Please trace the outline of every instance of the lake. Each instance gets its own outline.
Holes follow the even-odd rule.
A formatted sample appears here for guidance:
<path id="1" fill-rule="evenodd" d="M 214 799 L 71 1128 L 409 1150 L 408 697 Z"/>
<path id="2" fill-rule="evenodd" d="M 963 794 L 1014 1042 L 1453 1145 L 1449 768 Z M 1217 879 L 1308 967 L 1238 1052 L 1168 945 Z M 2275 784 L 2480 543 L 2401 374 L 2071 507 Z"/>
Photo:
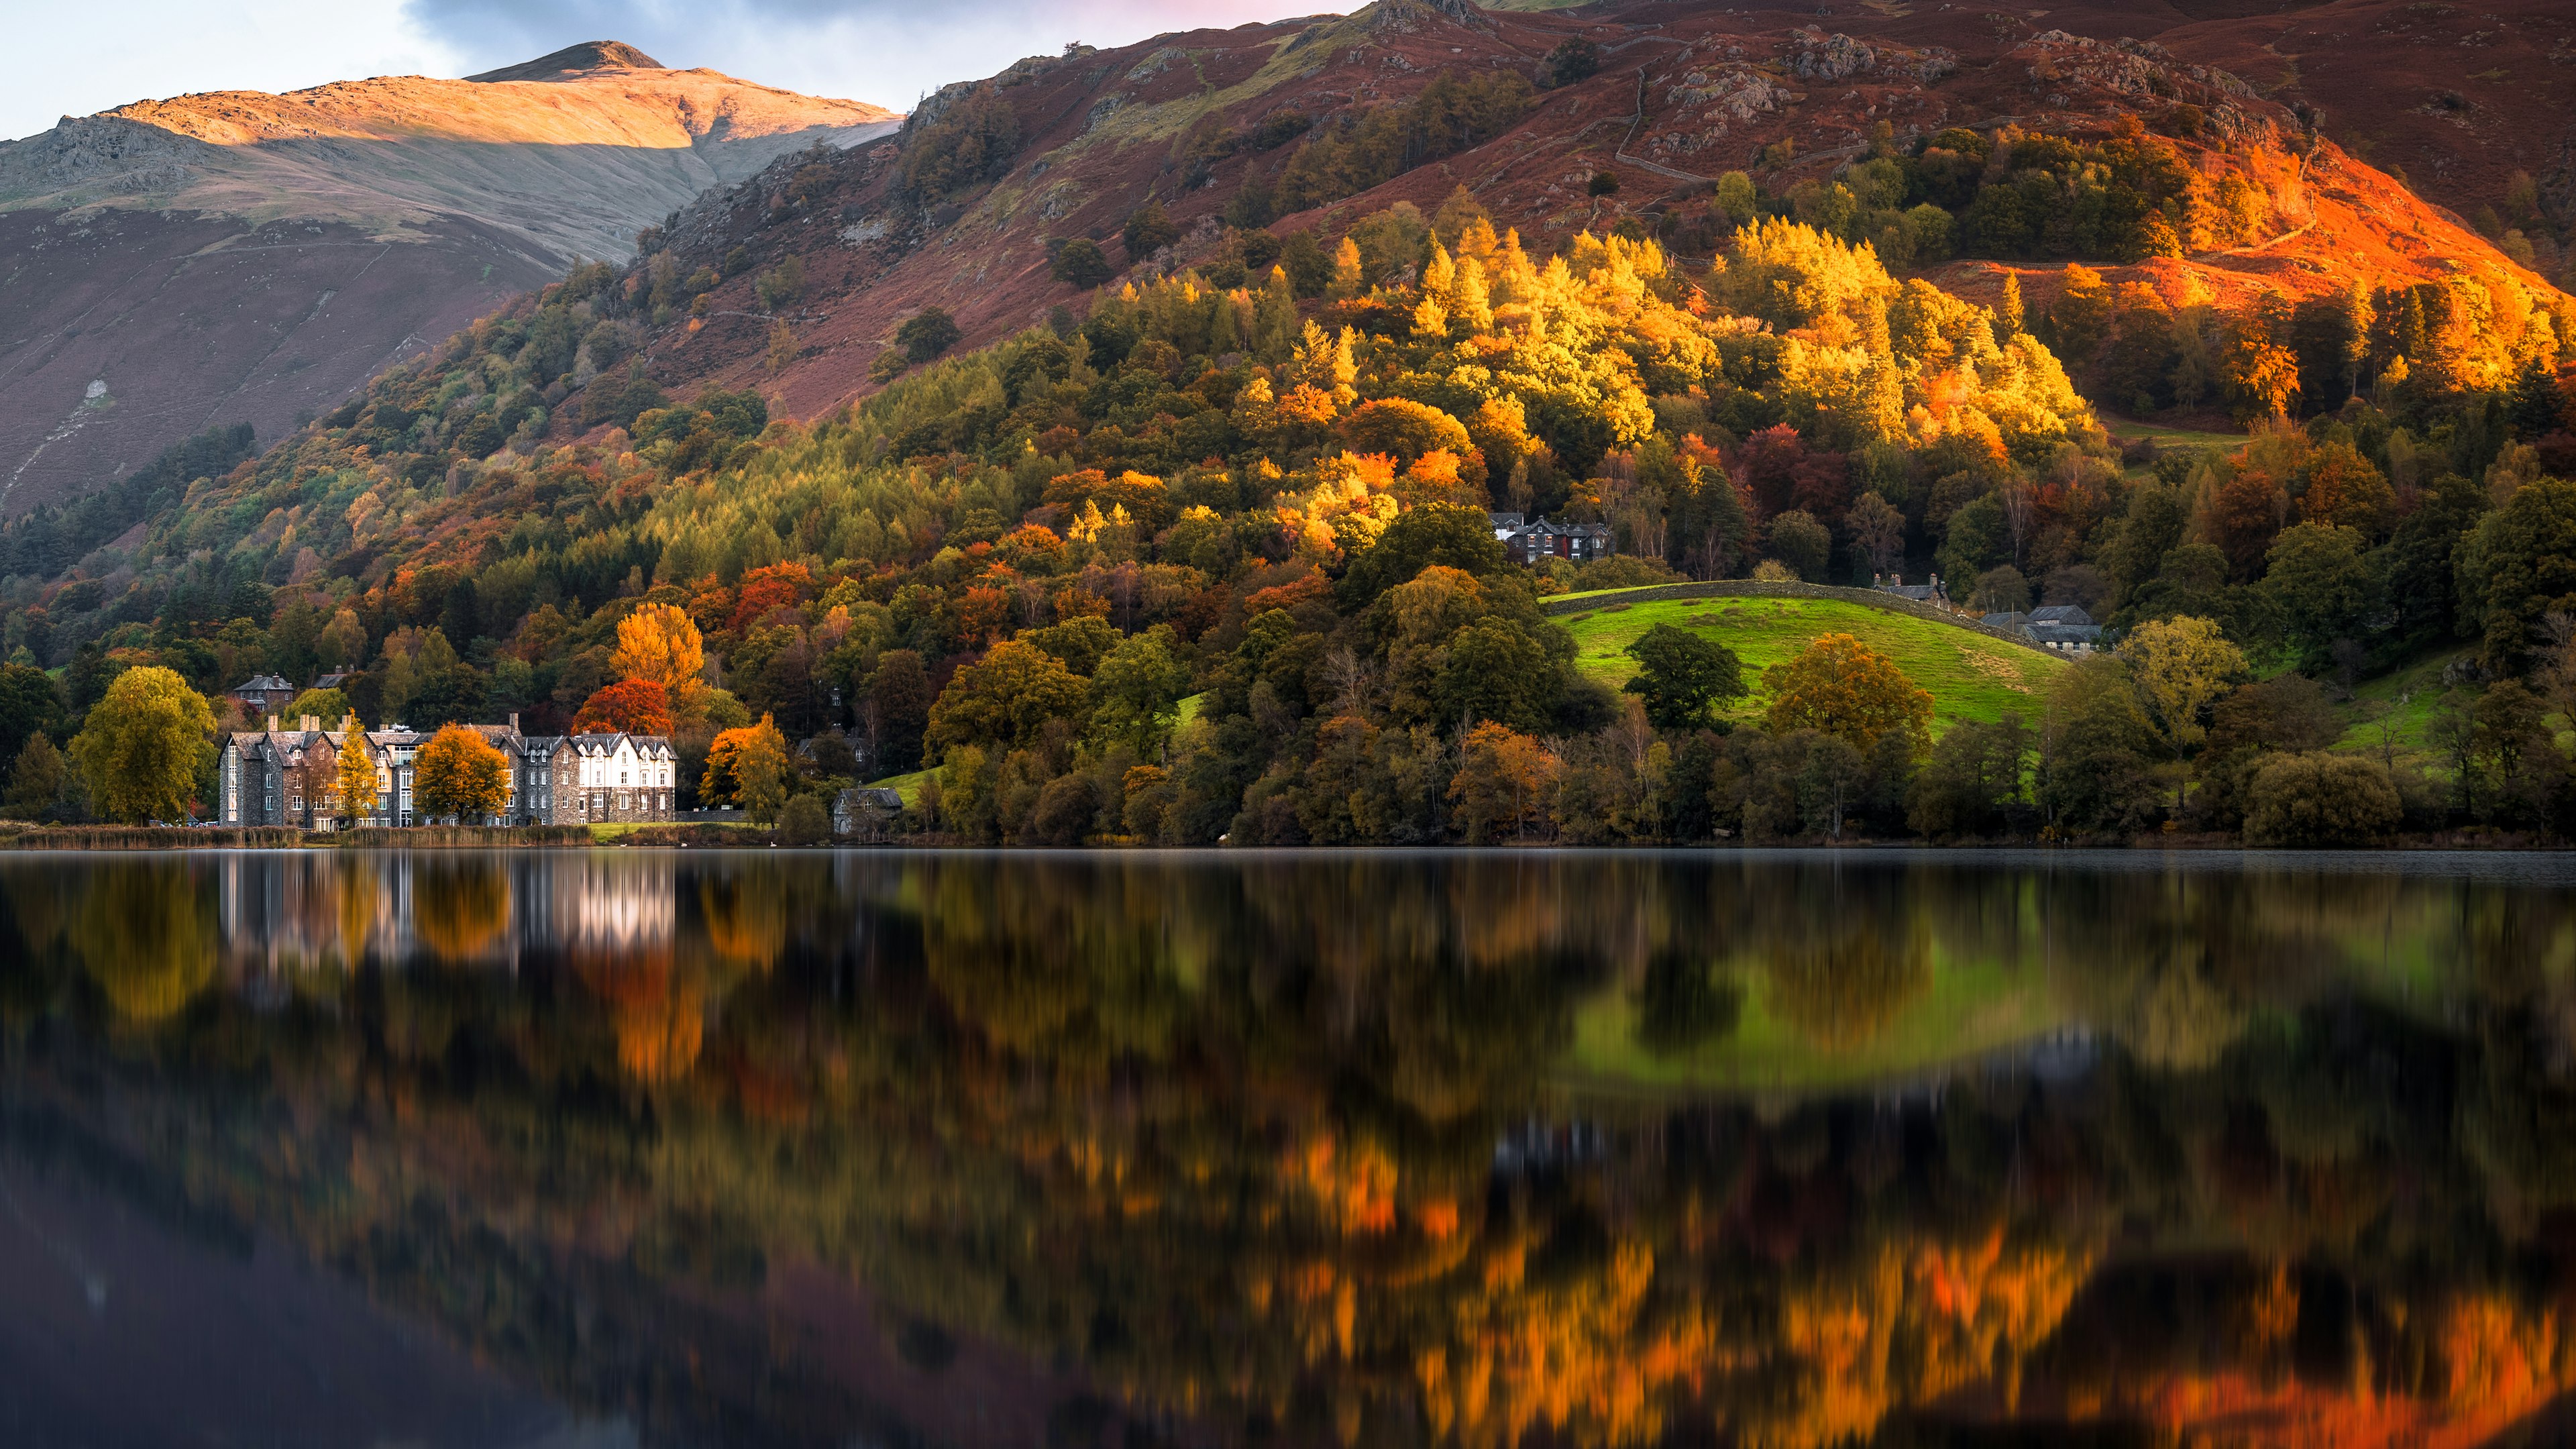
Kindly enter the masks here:
<path id="1" fill-rule="evenodd" d="M 2576 857 L 1948 852 L 947 854 L 758 852 L 0 854 L 0 1441 L 30 1445 L 800 1445 L 2457 1444 L 2576 1435 L 2576 999 Z"/>

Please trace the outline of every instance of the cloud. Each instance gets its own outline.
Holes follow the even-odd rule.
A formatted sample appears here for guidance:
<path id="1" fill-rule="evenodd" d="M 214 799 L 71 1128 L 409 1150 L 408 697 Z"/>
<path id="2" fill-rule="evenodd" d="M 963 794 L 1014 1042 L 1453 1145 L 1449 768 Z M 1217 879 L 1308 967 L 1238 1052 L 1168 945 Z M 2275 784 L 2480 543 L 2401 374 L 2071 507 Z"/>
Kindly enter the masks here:
<path id="1" fill-rule="evenodd" d="M 1057 53 L 1068 41 L 1121 46 L 1164 31 L 1240 25 L 1314 11 L 1291 0 L 953 0 L 707 0 L 683 5 L 657 0 L 408 0 L 406 15 L 424 36 L 458 56 L 466 71 L 509 65 L 584 40 L 624 40 L 674 68 L 705 67 L 784 88 L 905 108 L 946 82 L 987 76 L 1025 55 Z"/>

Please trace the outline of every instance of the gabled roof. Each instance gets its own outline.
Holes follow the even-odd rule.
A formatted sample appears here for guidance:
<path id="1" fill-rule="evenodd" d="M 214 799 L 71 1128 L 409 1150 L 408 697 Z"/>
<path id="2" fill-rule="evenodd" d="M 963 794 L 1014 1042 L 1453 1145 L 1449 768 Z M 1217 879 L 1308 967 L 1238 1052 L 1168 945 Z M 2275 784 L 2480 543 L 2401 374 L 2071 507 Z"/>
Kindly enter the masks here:
<path id="1" fill-rule="evenodd" d="M 284 678 L 271 674 L 256 675 L 235 688 L 233 693 L 293 691 L 294 686 Z"/>
<path id="2" fill-rule="evenodd" d="M 2046 605 L 2032 610 L 2029 617 L 2032 623 L 2091 626 L 2096 622 L 2079 604 Z"/>

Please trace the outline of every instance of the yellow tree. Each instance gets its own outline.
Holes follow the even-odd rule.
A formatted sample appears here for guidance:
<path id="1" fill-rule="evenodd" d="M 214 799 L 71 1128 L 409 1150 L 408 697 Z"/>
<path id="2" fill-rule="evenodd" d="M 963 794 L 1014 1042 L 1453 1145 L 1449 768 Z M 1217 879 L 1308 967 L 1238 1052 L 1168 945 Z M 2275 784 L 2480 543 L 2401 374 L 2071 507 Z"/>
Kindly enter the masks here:
<path id="1" fill-rule="evenodd" d="M 331 790 L 331 803 L 334 816 L 354 822 L 374 814 L 379 792 L 378 767 L 368 748 L 363 729 L 353 710 L 348 710 L 341 725 L 336 767 Z"/>
<path id="2" fill-rule="evenodd" d="M 700 789 L 701 799 L 710 803 L 728 801 L 747 811 L 754 822 L 768 825 L 785 800 L 790 765 L 785 739 L 767 713 L 756 725 L 723 730 L 710 745 Z"/>
<path id="3" fill-rule="evenodd" d="M 453 724 L 442 727 L 414 757 L 415 795 L 427 816 L 451 816 L 467 822 L 503 814 L 509 797 L 506 757 L 471 728 Z"/>
<path id="4" fill-rule="evenodd" d="M 149 666 L 132 669 L 117 677 L 90 715 L 69 750 L 87 785 L 93 805 L 111 819 L 131 825 L 186 817 L 201 773 L 216 751 L 208 738 L 217 725 L 209 705 L 178 674 L 166 668 Z"/>
<path id="5" fill-rule="evenodd" d="M 647 680 L 660 684 L 666 692 L 673 715 L 681 720 L 701 717 L 708 692 L 703 677 L 705 658 L 701 632 L 685 611 L 671 604 L 646 604 L 619 621 L 611 666 L 622 679 Z"/>
<path id="6" fill-rule="evenodd" d="M 1841 738 L 1866 753 L 1889 731 L 1905 735 L 1918 755 L 1928 748 L 1932 698 L 1887 657 L 1865 647 L 1851 634 L 1836 633 L 1817 638 L 1798 657 L 1766 670 L 1763 683 L 1772 697 L 1765 723 L 1775 734 L 1805 728 Z"/>
<path id="7" fill-rule="evenodd" d="M 2211 619 L 2181 616 L 2137 626 L 2117 650 L 2150 722 L 2177 767 L 2175 807 L 2178 814 L 2184 802 L 2184 782 L 2179 767 L 2182 758 L 2206 736 L 2199 716 L 2247 670 L 2244 657 Z"/>
<path id="8" fill-rule="evenodd" d="M 1561 766 L 1539 740 L 1495 722 L 1478 724 L 1463 740 L 1460 766 L 1446 794 L 1456 808 L 1456 816 L 1469 841 L 1482 844 L 1506 829 L 1517 838 L 1532 822 L 1546 820 Z"/>

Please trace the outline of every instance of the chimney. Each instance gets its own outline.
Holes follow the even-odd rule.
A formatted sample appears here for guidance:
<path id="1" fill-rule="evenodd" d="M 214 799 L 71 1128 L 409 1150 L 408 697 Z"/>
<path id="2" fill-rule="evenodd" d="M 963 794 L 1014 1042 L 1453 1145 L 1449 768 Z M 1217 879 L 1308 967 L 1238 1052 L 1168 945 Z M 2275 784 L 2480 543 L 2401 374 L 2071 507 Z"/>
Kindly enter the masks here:
<path id="1" fill-rule="evenodd" d="M 272 713 L 266 717 L 267 731 L 274 733 L 280 729 L 280 717 Z"/>
<path id="2" fill-rule="evenodd" d="M 520 716 L 518 712 L 511 712 L 508 716 L 509 729 L 511 734 L 516 735 L 520 733 Z"/>

